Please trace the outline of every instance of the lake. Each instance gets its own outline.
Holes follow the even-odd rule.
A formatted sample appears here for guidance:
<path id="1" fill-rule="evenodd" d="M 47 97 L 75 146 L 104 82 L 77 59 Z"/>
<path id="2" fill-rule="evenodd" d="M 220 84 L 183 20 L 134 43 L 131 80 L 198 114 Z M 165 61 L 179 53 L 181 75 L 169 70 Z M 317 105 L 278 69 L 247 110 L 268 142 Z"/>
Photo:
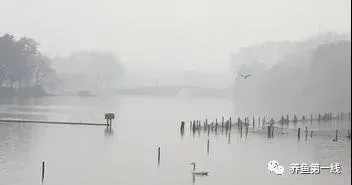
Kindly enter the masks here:
<path id="1" fill-rule="evenodd" d="M 314 136 L 305 141 L 303 131 L 298 142 L 295 128 L 290 128 L 283 134 L 277 134 L 271 139 L 266 139 L 266 132 L 249 132 L 248 138 L 241 138 L 235 129 L 231 131 L 230 144 L 226 135 L 221 133 L 208 135 L 204 133 L 192 135 L 189 130 L 189 121 L 196 119 L 220 120 L 223 115 L 226 119 L 232 115 L 234 121 L 238 115 L 243 115 L 230 99 L 213 99 L 165 97 L 127 96 L 79 97 L 48 97 L 37 99 L 25 99 L 0 103 L 0 119 L 22 119 L 105 123 L 104 112 L 116 112 L 116 118 L 113 122 L 112 132 L 108 132 L 104 126 L 59 125 L 25 123 L 10 123 L 0 122 L 0 185 L 33 185 L 41 183 L 41 162 L 46 161 L 45 178 L 43 184 L 50 185 L 75 185 L 79 184 L 90 185 L 114 185 L 118 184 L 129 185 L 185 185 L 189 184 L 206 185 L 258 184 L 269 185 L 295 184 L 344 185 L 351 184 L 351 141 L 345 137 L 339 138 L 338 142 L 331 142 L 335 134 L 333 130 L 351 128 L 351 121 L 335 123 L 307 124 L 308 127 L 318 130 Z M 341 163 L 341 174 L 333 174 L 326 170 L 321 170 L 320 174 L 312 175 L 290 174 L 290 163 L 318 163 L 325 167 L 334 162 Z M 267 164 L 270 160 L 278 160 L 285 168 L 285 174 L 280 176 L 268 173 Z M 197 169 L 209 171 L 209 176 L 192 178 L 192 167 L 189 163 L 195 161 Z M 180 130 L 180 124 L 182 120 L 186 121 L 185 134 L 181 137 Z M 161 147 L 161 159 L 159 166 L 157 162 L 157 147 Z M 208 156 L 206 148 L 208 138 L 210 142 L 210 152 Z"/>

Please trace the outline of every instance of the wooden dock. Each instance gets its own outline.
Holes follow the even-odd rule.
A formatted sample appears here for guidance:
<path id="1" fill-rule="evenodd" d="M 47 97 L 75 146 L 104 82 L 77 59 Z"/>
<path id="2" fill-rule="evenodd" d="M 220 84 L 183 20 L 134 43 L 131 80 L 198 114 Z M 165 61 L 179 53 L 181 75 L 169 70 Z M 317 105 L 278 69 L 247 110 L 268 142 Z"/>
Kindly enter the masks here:
<path id="1" fill-rule="evenodd" d="M 91 123 L 75 122 L 69 122 L 53 121 L 47 121 L 31 120 L 11 120 L 13 119 L 8 120 L 4 119 L 0 119 L 0 124 L 1 122 L 10 123 L 32 123 L 49 124 L 56 124 L 73 125 L 82 125 L 99 126 L 108 126 L 108 124 L 100 123 Z"/>

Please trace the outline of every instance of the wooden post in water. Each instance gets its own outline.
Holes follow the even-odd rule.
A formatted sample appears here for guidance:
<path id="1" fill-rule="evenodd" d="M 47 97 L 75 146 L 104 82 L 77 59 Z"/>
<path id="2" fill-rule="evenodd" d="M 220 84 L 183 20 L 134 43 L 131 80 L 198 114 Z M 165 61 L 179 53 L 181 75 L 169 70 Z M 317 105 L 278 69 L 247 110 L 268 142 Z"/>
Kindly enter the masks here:
<path id="1" fill-rule="evenodd" d="M 269 127 L 271 127 L 271 138 L 275 137 L 274 136 L 274 126 L 273 125 Z"/>
<path id="2" fill-rule="evenodd" d="M 195 121 L 193 121 L 192 129 L 192 133 L 195 134 L 196 124 L 195 126 Z"/>
<path id="3" fill-rule="evenodd" d="M 336 134 L 335 139 L 336 143 L 338 140 L 338 130 L 336 130 Z"/>
<path id="4" fill-rule="evenodd" d="M 232 120 L 230 116 L 229 121 L 229 125 L 230 123 L 229 128 L 231 131 L 232 124 Z"/>
<path id="5" fill-rule="evenodd" d="M 45 169 L 45 163 L 43 160 L 42 165 L 41 181 L 43 182 L 44 181 Z"/>
<path id="6" fill-rule="evenodd" d="M 158 159 L 157 157 L 158 161 L 158 165 L 160 165 L 160 147 L 158 147 Z"/>
<path id="7" fill-rule="evenodd" d="M 242 123 L 241 121 L 240 130 L 240 136 L 242 139 Z"/>
<path id="8" fill-rule="evenodd" d="M 253 126 L 253 132 L 255 129 L 255 119 L 253 115 L 252 128 Z"/>
<path id="9" fill-rule="evenodd" d="M 230 141 L 231 133 L 232 132 L 228 133 L 228 144 L 230 144 Z"/>
<path id="10" fill-rule="evenodd" d="M 224 117 L 222 115 L 222 128 L 223 130 L 224 122 Z"/>
<path id="11" fill-rule="evenodd" d="M 307 141 L 308 134 L 308 130 L 306 125 L 305 130 L 305 140 Z"/>
<path id="12" fill-rule="evenodd" d="M 311 130 L 310 135 L 312 139 L 313 134 L 313 130 Z"/>
<path id="13" fill-rule="evenodd" d="M 210 146 L 209 140 L 208 138 L 207 143 L 207 153 L 209 156 L 209 146 L 210 148 L 209 144 Z"/>
<path id="14" fill-rule="evenodd" d="M 312 124 L 313 119 L 313 115 L 311 114 L 310 121 Z"/>
<path id="15" fill-rule="evenodd" d="M 181 126 L 180 131 L 182 135 L 184 132 L 184 128 L 185 122 L 183 121 L 181 122 Z"/>
<path id="16" fill-rule="evenodd" d="M 298 140 L 300 140 L 300 128 L 298 128 Z"/>
<path id="17" fill-rule="evenodd" d="M 240 125 L 240 118 L 238 117 L 237 126 L 239 131 Z"/>
<path id="18" fill-rule="evenodd" d="M 210 125 L 211 124 L 207 125 L 208 129 L 208 137 L 210 133 Z"/>
<path id="19" fill-rule="evenodd" d="M 112 123 L 112 119 L 116 118 L 115 117 L 115 114 L 113 113 L 105 113 L 105 118 L 107 121 L 107 127 L 110 127 L 111 129 Z"/>
<path id="20" fill-rule="evenodd" d="M 245 135 L 247 139 L 248 133 L 248 127 L 249 123 L 247 124 L 246 122 L 246 135 Z"/>

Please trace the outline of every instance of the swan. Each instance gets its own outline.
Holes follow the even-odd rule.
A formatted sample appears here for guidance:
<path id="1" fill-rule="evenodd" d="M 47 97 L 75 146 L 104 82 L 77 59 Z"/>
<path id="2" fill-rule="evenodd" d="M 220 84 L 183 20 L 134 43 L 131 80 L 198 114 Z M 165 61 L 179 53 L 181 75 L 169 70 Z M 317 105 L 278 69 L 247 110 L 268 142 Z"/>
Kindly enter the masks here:
<path id="1" fill-rule="evenodd" d="M 208 173 L 210 172 L 202 171 L 195 171 L 196 165 L 196 164 L 197 163 L 193 162 L 189 164 L 193 165 L 193 169 L 192 174 L 198 176 L 208 176 Z"/>

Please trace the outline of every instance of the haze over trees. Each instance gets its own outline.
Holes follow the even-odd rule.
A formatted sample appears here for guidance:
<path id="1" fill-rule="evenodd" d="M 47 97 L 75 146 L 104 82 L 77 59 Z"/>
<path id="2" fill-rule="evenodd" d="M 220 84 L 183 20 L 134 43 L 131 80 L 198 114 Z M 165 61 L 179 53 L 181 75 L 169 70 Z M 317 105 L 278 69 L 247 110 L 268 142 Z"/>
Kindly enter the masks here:
<path id="1" fill-rule="evenodd" d="M 1 95 L 16 95 L 17 93 L 21 94 L 34 95 L 41 95 L 46 94 L 42 88 L 43 83 L 47 80 L 55 76 L 55 70 L 51 66 L 51 61 L 48 57 L 43 55 L 39 50 L 39 43 L 35 40 L 30 38 L 24 37 L 17 40 L 11 34 L 6 34 L 0 37 L 0 89 Z"/>
<path id="2" fill-rule="evenodd" d="M 234 88 L 234 95 L 237 105 L 246 110 L 253 110 L 264 112 L 275 112 L 279 113 L 296 112 L 343 111 L 350 110 L 351 104 L 351 48 L 350 35 L 341 35 L 327 34 L 308 40 L 301 42 L 282 42 L 265 44 L 260 47 L 256 46 L 250 53 L 242 53 L 242 51 L 248 51 L 248 48 L 239 52 L 233 59 L 232 63 L 238 63 L 240 58 L 244 60 L 240 61 L 248 64 L 243 66 L 241 70 L 252 73 L 252 78 L 248 80 L 244 80 L 237 78 Z M 266 59 L 259 57 L 255 57 L 255 49 L 262 56 L 261 53 L 274 53 L 270 59 L 274 60 L 275 53 L 277 53 L 277 63 L 271 67 L 267 67 L 260 62 L 252 62 L 256 59 Z M 280 52 L 273 48 L 287 48 Z M 249 60 L 246 61 L 246 54 Z"/>
<path id="3" fill-rule="evenodd" d="M 16 39 L 11 34 L 6 34 L 0 37 L 0 97 L 15 96 L 43 96 L 47 94 L 59 94 L 67 89 L 76 92 L 82 90 L 93 90 L 108 88 L 116 88 L 125 72 L 125 70 L 120 60 L 110 53 L 104 52 L 77 52 L 66 58 L 57 57 L 52 59 L 42 54 L 39 49 L 39 43 L 35 40 L 30 38 L 24 37 Z"/>
<path id="4" fill-rule="evenodd" d="M 58 86 L 57 90 L 64 89 L 71 91 L 87 90 L 90 91 L 99 91 L 104 89 L 115 88 L 119 86 L 121 80 L 125 73 L 125 70 L 121 61 L 117 57 L 112 54 L 107 52 L 93 51 L 83 51 L 72 53 L 68 58 L 57 57 L 53 59 L 53 66 L 56 70 L 61 82 Z"/>

